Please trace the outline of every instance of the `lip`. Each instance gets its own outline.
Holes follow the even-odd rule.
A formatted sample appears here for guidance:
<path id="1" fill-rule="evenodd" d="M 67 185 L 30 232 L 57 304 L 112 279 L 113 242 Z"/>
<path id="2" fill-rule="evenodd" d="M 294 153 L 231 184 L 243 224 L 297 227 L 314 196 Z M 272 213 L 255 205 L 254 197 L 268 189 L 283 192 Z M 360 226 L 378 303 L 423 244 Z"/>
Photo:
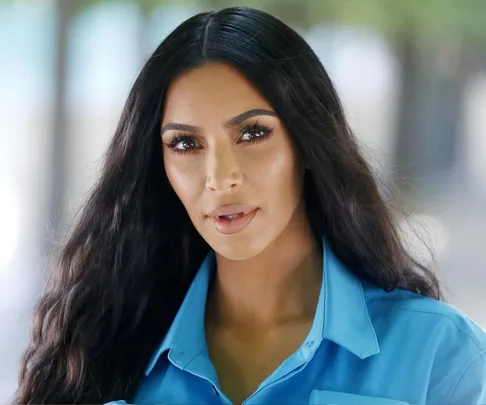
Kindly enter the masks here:
<path id="1" fill-rule="evenodd" d="M 234 234 L 240 232 L 251 222 L 258 212 L 258 207 L 245 204 L 232 204 L 230 205 L 220 206 L 211 212 L 208 217 L 216 230 L 221 233 L 227 235 Z M 234 219 L 225 218 L 221 216 L 232 216 L 237 215 Z"/>
<path id="2" fill-rule="evenodd" d="M 235 215 L 240 213 L 247 214 L 256 209 L 257 207 L 251 205 L 245 204 L 229 204 L 220 206 L 211 212 L 208 216 L 212 218 L 217 218 L 221 216 Z"/>

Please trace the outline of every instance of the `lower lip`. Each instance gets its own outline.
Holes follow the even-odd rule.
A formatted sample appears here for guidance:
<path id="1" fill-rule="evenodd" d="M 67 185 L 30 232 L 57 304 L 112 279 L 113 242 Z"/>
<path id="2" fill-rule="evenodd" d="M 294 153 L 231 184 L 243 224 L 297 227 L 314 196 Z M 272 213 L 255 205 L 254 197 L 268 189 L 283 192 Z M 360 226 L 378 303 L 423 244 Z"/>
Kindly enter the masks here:
<path id="1" fill-rule="evenodd" d="M 209 217 L 213 225 L 217 231 L 223 234 L 228 235 L 235 234 L 243 230 L 253 219 L 257 215 L 258 207 L 252 211 L 248 213 L 233 219 L 219 218 Z"/>

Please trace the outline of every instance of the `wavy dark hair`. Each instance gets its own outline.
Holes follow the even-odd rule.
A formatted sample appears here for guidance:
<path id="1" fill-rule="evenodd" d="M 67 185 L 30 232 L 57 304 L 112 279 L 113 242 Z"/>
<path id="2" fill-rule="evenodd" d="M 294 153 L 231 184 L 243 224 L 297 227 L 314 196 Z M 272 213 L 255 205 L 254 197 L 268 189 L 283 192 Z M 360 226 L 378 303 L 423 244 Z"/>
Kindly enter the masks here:
<path id="1" fill-rule="evenodd" d="M 65 242 L 61 246 L 47 286 L 36 307 L 32 338 L 23 358 L 15 402 L 28 404 L 61 403 L 104 403 L 114 399 L 131 398 L 153 352 L 169 328 L 191 282 L 209 247 L 194 228 L 184 208 L 169 183 L 164 170 L 160 128 L 165 96 L 170 82 L 182 73 L 210 62 L 229 64 L 238 69 L 272 105 L 287 128 L 308 167 L 304 181 L 304 190 L 309 219 L 316 233 L 324 236 L 337 256 L 355 273 L 387 291 L 400 288 L 440 300 L 440 287 L 433 272 L 413 258 L 404 245 L 391 210 L 384 201 L 377 182 L 346 121 L 340 101 L 329 77 L 318 58 L 303 38 L 281 21 L 264 12 L 249 8 L 235 7 L 195 15 L 178 26 L 160 45 L 146 63 L 132 88 L 105 158 L 100 177 L 90 194 Z"/>

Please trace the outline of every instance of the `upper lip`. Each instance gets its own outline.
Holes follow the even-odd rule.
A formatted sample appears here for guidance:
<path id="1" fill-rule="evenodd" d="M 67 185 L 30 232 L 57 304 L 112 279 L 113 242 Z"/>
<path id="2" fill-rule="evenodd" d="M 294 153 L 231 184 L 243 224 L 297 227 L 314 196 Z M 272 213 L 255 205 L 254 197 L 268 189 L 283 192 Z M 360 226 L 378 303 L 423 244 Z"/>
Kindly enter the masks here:
<path id="1" fill-rule="evenodd" d="M 208 216 L 214 218 L 225 216 L 240 214 L 247 214 L 255 210 L 257 207 L 251 205 L 245 204 L 229 204 L 220 206 L 212 211 Z"/>

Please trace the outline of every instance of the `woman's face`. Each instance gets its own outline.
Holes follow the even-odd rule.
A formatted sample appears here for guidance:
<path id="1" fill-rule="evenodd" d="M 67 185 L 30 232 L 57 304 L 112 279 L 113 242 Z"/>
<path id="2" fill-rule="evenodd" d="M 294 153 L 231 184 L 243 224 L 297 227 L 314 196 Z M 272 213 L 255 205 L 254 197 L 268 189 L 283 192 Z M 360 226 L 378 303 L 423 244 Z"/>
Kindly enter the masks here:
<path id="1" fill-rule="evenodd" d="M 218 253 L 229 259 L 241 260 L 253 257 L 260 253 L 288 228 L 298 208 L 302 209 L 303 168 L 289 135 L 271 106 L 239 71 L 227 65 L 219 64 L 208 64 L 183 74 L 177 78 L 168 89 L 162 122 L 162 134 L 164 165 L 170 183 L 183 204 L 194 226 L 207 243 Z"/>

